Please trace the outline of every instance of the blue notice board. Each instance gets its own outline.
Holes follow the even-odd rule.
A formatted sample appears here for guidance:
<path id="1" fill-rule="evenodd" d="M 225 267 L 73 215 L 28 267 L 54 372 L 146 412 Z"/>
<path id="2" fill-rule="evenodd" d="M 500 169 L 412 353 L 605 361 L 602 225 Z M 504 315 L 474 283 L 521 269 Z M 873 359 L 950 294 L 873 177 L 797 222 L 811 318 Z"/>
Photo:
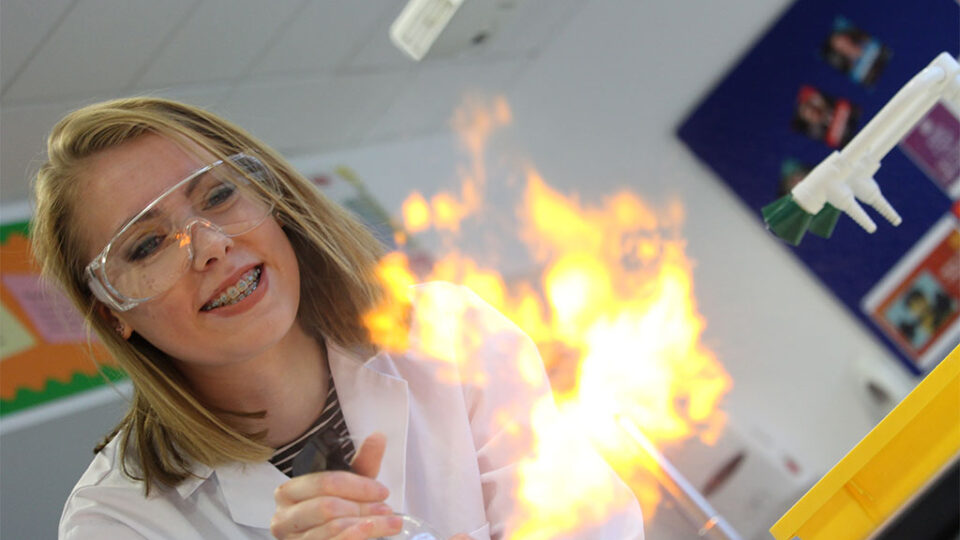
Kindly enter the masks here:
<path id="1" fill-rule="evenodd" d="M 677 136 L 739 196 L 762 226 L 761 208 L 779 197 L 834 149 L 841 148 L 901 87 L 943 50 L 956 57 L 960 49 L 960 5 L 957 0 L 927 0 L 916 2 L 897 0 L 799 0 L 791 6 L 679 126 Z M 885 157 L 876 178 L 886 197 L 902 216 L 903 223 L 895 228 L 871 209 L 867 209 L 879 226 L 875 235 L 867 234 L 848 217 L 843 215 L 829 241 L 809 234 L 794 248 L 771 234 L 770 239 L 791 250 L 822 282 L 916 374 L 929 370 L 960 341 L 960 287 L 959 176 L 960 123 L 939 104 L 926 125 L 941 142 L 941 162 L 924 162 L 926 149 L 911 149 L 902 144 Z"/>

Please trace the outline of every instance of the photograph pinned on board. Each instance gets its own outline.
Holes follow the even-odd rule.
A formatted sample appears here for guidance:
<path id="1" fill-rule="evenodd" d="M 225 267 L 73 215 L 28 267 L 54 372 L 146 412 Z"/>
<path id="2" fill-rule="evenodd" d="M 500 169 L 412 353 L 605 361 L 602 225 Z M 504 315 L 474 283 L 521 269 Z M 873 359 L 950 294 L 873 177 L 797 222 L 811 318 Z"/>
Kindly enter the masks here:
<path id="1" fill-rule="evenodd" d="M 861 113 L 860 107 L 843 98 L 835 98 L 810 85 L 803 85 L 799 89 L 796 100 L 796 106 L 791 124 L 794 130 L 816 140 L 822 141 L 832 148 L 839 148 L 846 144 L 853 136 Z"/>
<path id="2" fill-rule="evenodd" d="M 958 311 L 956 299 L 952 298 L 940 282 L 935 279 L 929 272 L 923 271 L 911 282 L 905 293 L 901 295 L 885 313 L 886 320 L 896 327 L 904 339 L 915 349 L 921 349 L 943 328 Z"/>
<path id="3" fill-rule="evenodd" d="M 835 16 L 832 31 L 821 46 L 821 55 L 827 63 L 848 76 L 854 81 L 868 87 L 873 85 L 882 73 L 892 55 L 892 50 L 866 32 L 855 26 L 843 16 Z"/>
<path id="4" fill-rule="evenodd" d="M 809 165 L 795 158 L 786 158 L 781 162 L 780 176 L 780 180 L 778 184 L 777 196 L 782 197 L 788 193 L 809 174 L 812 169 Z"/>
<path id="5" fill-rule="evenodd" d="M 960 223 L 955 215 L 947 213 L 928 232 L 864 297 L 861 307 L 892 341 L 923 370 L 930 369 L 960 342 Z"/>
<path id="6" fill-rule="evenodd" d="M 937 103 L 931 109 L 900 142 L 899 147 L 927 177 L 931 179 L 941 190 L 954 200 L 960 200 L 960 120 L 943 103 Z"/>

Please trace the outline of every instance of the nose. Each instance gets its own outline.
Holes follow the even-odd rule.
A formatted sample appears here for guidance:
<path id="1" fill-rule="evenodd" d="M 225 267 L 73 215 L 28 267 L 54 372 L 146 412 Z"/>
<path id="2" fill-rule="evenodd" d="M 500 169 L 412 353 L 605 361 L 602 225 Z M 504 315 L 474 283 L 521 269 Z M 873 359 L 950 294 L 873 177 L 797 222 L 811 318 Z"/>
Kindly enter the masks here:
<path id="1" fill-rule="evenodd" d="M 233 239 L 212 223 L 198 219 L 188 225 L 187 230 L 192 252 L 192 265 L 195 270 L 202 271 L 218 260 L 222 260 L 233 246 Z"/>

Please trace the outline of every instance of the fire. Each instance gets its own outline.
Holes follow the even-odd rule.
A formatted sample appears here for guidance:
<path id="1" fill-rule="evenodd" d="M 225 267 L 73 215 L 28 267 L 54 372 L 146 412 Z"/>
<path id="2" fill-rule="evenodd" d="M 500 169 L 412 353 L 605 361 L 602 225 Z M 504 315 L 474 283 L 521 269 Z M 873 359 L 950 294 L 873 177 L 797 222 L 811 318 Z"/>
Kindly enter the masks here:
<path id="1" fill-rule="evenodd" d="M 439 305 L 417 310 L 439 315 L 409 327 L 392 322 L 404 319 L 410 306 L 409 287 L 414 282 L 439 280 L 465 285 L 535 340 L 552 383 L 554 400 L 536 404 L 529 419 L 503 419 L 505 429 L 516 429 L 516 422 L 529 422 L 535 438 L 535 455 L 520 464 L 518 494 L 526 508 L 512 525 L 515 538 L 548 538 L 600 521 L 613 496 L 603 481 L 602 465 L 589 457 L 595 447 L 630 486 L 643 506 L 646 520 L 653 518 L 660 492 L 644 470 L 658 467 L 629 443 L 619 423 L 636 425 L 658 446 L 677 443 L 696 435 L 709 444 L 722 432 L 725 417 L 717 407 L 732 382 L 712 353 L 699 342 L 705 323 L 697 311 L 693 292 L 692 267 L 679 232 L 683 222 L 682 205 L 673 202 L 658 210 L 626 190 L 591 205 L 582 204 L 576 196 L 565 196 L 549 187 L 534 169 L 528 168 L 519 219 L 522 240 L 544 270 L 538 282 L 506 282 L 499 273 L 458 252 L 444 254 L 428 275 L 414 276 L 403 253 L 393 253 L 382 260 L 380 272 L 393 300 L 368 317 L 368 325 L 377 343 L 401 350 L 413 341 L 432 356 L 451 363 L 449 377 L 482 385 L 485 374 L 467 362 L 483 344 L 484 324 L 465 323 L 470 305 Z M 508 124 L 512 116 L 505 101 L 499 98 L 488 108 L 473 100 L 455 115 L 454 123 L 474 163 L 464 178 L 459 199 L 442 193 L 427 203 L 423 196 L 414 192 L 402 206 L 407 232 L 426 230 L 456 231 L 460 221 L 480 209 L 486 173 L 482 165 L 485 141 L 494 128 Z M 541 379 L 539 361 L 518 360 L 516 377 L 532 385 Z M 569 501 L 571 490 L 578 494 L 575 509 L 560 501 Z M 556 470 L 570 471 L 559 478 Z"/>
<path id="2" fill-rule="evenodd" d="M 418 192 L 414 192 L 403 202 L 402 211 L 406 230 L 412 233 L 420 232 L 426 229 L 430 226 L 430 214 L 431 210 L 425 198 Z"/>
<path id="3" fill-rule="evenodd" d="M 461 144 L 470 155 L 472 168 L 461 170 L 462 179 L 459 196 L 445 191 L 433 195 L 428 203 L 421 194 L 414 192 L 403 202 L 402 211 L 404 226 L 408 232 L 418 232 L 431 227 L 442 231 L 457 232 L 462 221 L 482 208 L 483 202 L 483 193 L 486 182 L 486 172 L 483 155 L 487 139 L 493 131 L 510 123 L 512 118 L 511 111 L 505 99 L 497 98 L 489 109 L 478 97 L 469 97 L 466 105 L 457 110 L 450 124 L 461 135 L 460 140 Z"/>

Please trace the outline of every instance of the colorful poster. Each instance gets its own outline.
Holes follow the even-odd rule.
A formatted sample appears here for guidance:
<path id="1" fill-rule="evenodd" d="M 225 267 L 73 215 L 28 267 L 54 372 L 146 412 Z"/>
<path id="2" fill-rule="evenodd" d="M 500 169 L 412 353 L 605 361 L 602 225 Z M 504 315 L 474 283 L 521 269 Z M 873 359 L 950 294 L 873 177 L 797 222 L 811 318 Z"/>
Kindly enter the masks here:
<path id="1" fill-rule="evenodd" d="M 16 273 L 5 271 L 0 280 L 13 295 L 29 317 L 33 326 L 47 343 L 82 343 L 86 337 L 86 327 L 82 317 L 76 311 L 62 292 L 54 287 L 46 285 L 39 275 L 34 273 Z"/>
<path id="2" fill-rule="evenodd" d="M 960 199 L 960 121 L 946 107 L 938 102 L 900 143 L 900 148 L 938 187 L 955 200 Z"/>
<path id="3" fill-rule="evenodd" d="M 352 212 L 374 235 L 385 247 L 389 251 L 401 250 L 407 255 L 411 269 L 418 275 L 427 275 L 434 264 L 434 256 L 421 246 L 415 237 L 403 228 L 403 224 L 391 217 L 389 211 L 371 194 L 366 185 L 350 167 L 342 165 L 335 167 L 333 173 L 321 172 L 308 175 L 312 182 L 329 198 Z"/>
<path id="4" fill-rule="evenodd" d="M 27 222 L 4 224 L 0 229 L 0 258 L 3 262 L 0 284 L 0 303 L 2 307 L 2 347 L 0 351 L 0 417 L 25 410 L 105 385 L 107 379 L 118 380 L 123 378 L 121 371 L 111 364 L 98 368 L 92 357 L 105 361 L 107 357 L 101 346 L 87 343 L 86 332 L 81 317 L 59 291 L 51 291 L 41 283 L 30 254 Z"/>
<path id="5" fill-rule="evenodd" d="M 880 281 L 863 300 L 862 309 L 923 371 L 930 368 L 960 343 L 960 225 L 953 213 L 944 216 Z"/>
<path id="6" fill-rule="evenodd" d="M 761 209 L 786 192 L 832 152 L 843 148 L 913 77 L 944 51 L 956 56 L 960 48 L 960 34 L 955 30 L 960 11 L 954 0 L 931 0 L 921 9 L 911 2 L 884 2 L 881 10 L 872 0 L 795 0 L 679 125 L 677 135 L 706 166 L 737 195 L 763 228 Z M 918 327 L 912 347 L 880 320 L 881 315 L 862 309 L 863 298 L 882 287 L 878 285 L 951 208 L 960 193 L 960 126 L 952 111 L 939 105 L 896 147 L 884 156 L 874 177 L 885 196 L 902 218 L 900 226 L 892 226 L 869 207 L 867 211 L 879 225 L 874 235 L 866 232 L 848 217 L 841 216 L 829 240 L 808 234 L 798 246 L 788 245 L 771 233 L 770 240 L 791 251 L 855 316 L 912 371 L 919 375 L 939 359 L 924 360 L 933 355 L 947 334 L 941 321 L 932 334 Z M 907 304 L 882 316 L 895 319 L 907 317 Z M 916 285 L 936 301 L 930 282 L 922 279 Z M 921 309 L 917 295 L 912 306 Z"/>
<path id="7" fill-rule="evenodd" d="M 0 305 L 0 328 L 2 328 L 2 332 L 0 332 L 0 359 L 11 356 L 31 348 L 37 343 L 28 329 L 23 325 L 19 321 L 5 306 Z"/>

